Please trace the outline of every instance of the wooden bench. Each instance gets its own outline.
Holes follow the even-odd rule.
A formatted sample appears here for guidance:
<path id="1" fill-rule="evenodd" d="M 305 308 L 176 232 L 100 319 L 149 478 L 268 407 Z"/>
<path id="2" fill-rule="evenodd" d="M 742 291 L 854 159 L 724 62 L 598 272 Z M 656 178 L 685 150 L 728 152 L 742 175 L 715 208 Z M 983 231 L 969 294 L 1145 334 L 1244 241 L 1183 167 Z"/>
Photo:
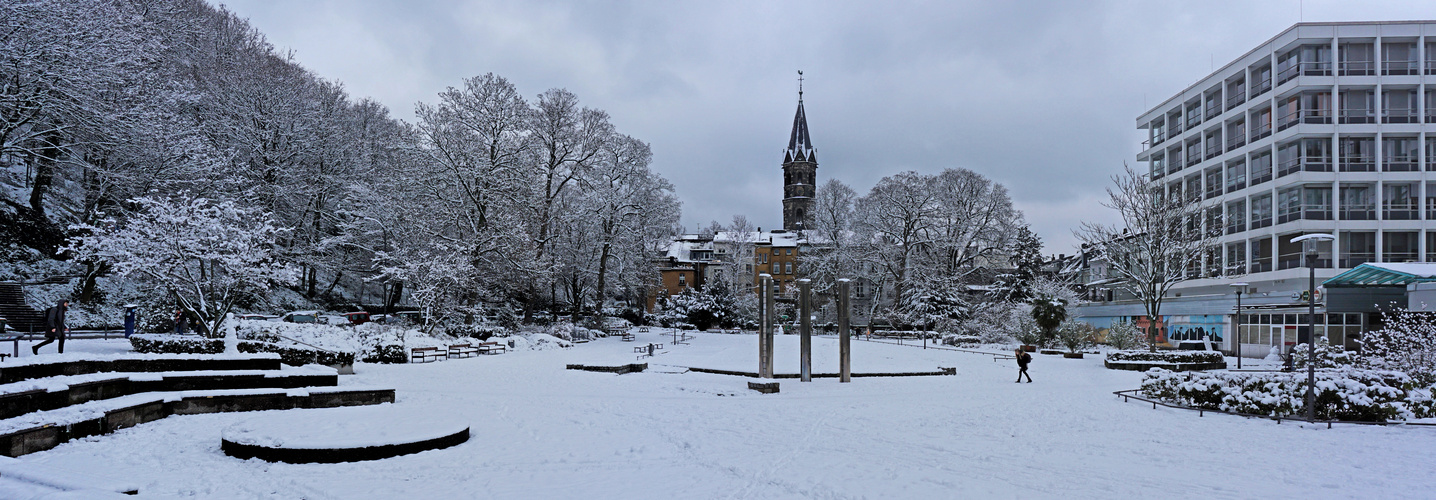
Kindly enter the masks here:
<path id="1" fill-rule="evenodd" d="M 505 344 L 498 342 L 485 342 L 478 345 L 477 350 L 478 353 L 487 354 L 493 354 L 501 352 L 506 352 L 507 347 Z"/>
<path id="2" fill-rule="evenodd" d="M 636 340 L 636 336 L 630 332 L 624 332 L 620 338 L 624 341 L 632 341 Z"/>
<path id="3" fill-rule="evenodd" d="M 447 355 L 449 358 L 458 357 L 460 358 L 473 356 L 479 352 L 478 348 L 473 347 L 468 343 L 461 344 L 457 344 L 449 345 Z"/>
<path id="4" fill-rule="evenodd" d="M 448 351 L 441 351 L 436 347 L 419 347 L 411 349 L 411 362 L 427 362 L 439 359 L 447 359 Z"/>

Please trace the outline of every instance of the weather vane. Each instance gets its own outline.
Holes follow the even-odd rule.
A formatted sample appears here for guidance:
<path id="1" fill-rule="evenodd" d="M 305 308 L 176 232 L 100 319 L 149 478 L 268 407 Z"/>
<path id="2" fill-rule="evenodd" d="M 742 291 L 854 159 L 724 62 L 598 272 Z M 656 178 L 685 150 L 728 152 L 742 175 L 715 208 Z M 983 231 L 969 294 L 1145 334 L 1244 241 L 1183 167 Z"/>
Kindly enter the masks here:
<path id="1" fill-rule="evenodd" d="M 802 89 L 803 77 L 803 71 L 798 69 L 798 73 L 799 77 L 798 79 L 799 85 L 799 98 L 800 102 L 802 101 L 803 87 Z"/>

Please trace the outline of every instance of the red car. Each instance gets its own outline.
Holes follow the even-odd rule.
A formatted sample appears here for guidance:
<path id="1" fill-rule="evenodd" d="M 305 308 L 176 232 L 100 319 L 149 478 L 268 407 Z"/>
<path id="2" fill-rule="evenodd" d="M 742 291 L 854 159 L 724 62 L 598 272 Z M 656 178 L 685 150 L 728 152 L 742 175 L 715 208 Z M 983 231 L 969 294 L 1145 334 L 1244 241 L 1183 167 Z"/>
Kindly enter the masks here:
<path id="1" fill-rule="evenodd" d="M 342 315 L 347 318 L 352 325 L 358 325 L 366 323 L 370 321 L 370 313 L 360 311 L 362 312 L 355 312 L 343 313 Z"/>

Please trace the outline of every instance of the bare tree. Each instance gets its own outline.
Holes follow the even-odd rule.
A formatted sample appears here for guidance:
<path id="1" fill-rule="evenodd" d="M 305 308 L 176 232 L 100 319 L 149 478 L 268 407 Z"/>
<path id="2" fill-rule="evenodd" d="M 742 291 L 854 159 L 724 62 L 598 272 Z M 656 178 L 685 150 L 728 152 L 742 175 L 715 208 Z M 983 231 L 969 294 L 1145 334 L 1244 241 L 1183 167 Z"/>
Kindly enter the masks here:
<path id="1" fill-rule="evenodd" d="M 1102 205 L 1117 211 L 1122 220 L 1121 224 L 1112 226 L 1086 222 L 1074 234 L 1087 245 L 1090 253 L 1087 258 L 1105 260 L 1110 274 L 1122 280 L 1117 286 L 1142 301 L 1148 320 L 1147 335 L 1153 352 L 1162 303 L 1167 293 L 1177 284 L 1198 276 L 1190 272 L 1191 267 L 1201 268 L 1204 253 L 1214 245 L 1216 227 L 1202 227 L 1203 204 L 1164 193 L 1160 185 L 1149 182 L 1145 176 L 1124 165 L 1125 173 L 1112 177 L 1113 185 L 1107 189 L 1109 200 Z"/>

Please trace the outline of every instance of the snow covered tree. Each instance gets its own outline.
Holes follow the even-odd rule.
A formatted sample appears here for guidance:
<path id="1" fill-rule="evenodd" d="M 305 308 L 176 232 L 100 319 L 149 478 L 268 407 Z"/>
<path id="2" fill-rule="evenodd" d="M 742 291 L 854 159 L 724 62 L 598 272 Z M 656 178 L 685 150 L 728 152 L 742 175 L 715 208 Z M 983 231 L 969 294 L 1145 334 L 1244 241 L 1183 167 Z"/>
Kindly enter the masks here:
<path id="1" fill-rule="evenodd" d="M 1013 271 L 999 277 L 994 294 L 1000 299 L 1020 302 L 1030 300 L 1033 295 L 1033 286 L 1040 273 L 1043 262 L 1041 253 L 1042 245 L 1040 238 L 1025 225 L 1018 228 L 1010 243 L 1009 253 Z"/>
<path id="2" fill-rule="evenodd" d="M 1436 322 L 1433 313 L 1403 309 L 1394 309 L 1384 312 L 1385 328 L 1364 333 L 1361 339 L 1360 364 L 1370 368 L 1403 371 L 1423 385 L 1436 384 Z"/>
<path id="3" fill-rule="evenodd" d="M 1056 338 L 1063 346 L 1067 347 L 1070 353 L 1076 353 L 1095 345 L 1095 328 L 1090 324 L 1072 319 L 1068 319 L 1060 324 L 1056 330 Z"/>
<path id="4" fill-rule="evenodd" d="M 284 232 L 272 223 L 269 214 L 256 209 L 240 207 L 233 202 L 179 196 L 175 197 L 143 197 L 131 200 L 138 210 L 126 218 L 107 218 L 98 225 L 78 225 L 71 228 L 81 234 L 67 249 L 79 257 L 108 263 L 116 276 L 135 279 L 173 297 L 181 308 L 198 316 L 211 332 L 219 332 L 223 319 L 241 301 L 253 299 L 277 284 L 289 284 L 295 276 L 291 268 L 278 261 L 273 242 Z"/>
<path id="5" fill-rule="evenodd" d="M 1219 227 L 1202 227 L 1205 207 L 1200 203 L 1169 194 L 1130 167 L 1125 165 L 1125 172 L 1112 178 L 1114 185 L 1107 189 L 1108 199 L 1102 205 L 1117 211 L 1123 223 L 1114 227 L 1085 221 L 1076 234 L 1087 246 L 1090 253 L 1086 258 L 1106 261 L 1110 274 L 1122 280 L 1116 285 L 1140 300 L 1150 321 L 1147 333 L 1151 350 L 1155 351 L 1156 319 L 1160 317 L 1162 303 L 1170 290 L 1177 284 L 1200 275 L 1192 272 L 1192 268 L 1200 269 L 1204 255 L 1214 246 Z"/>
<path id="6" fill-rule="evenodd" d="M 1114 349 L 1119 350 L 1124 350 L 1137 349 L 1143 347 L 1145 338 L 1131 323 L 1123 321 L 1113 322 L 1109 328 L 1105 338 L 1107 344 Z"/>

